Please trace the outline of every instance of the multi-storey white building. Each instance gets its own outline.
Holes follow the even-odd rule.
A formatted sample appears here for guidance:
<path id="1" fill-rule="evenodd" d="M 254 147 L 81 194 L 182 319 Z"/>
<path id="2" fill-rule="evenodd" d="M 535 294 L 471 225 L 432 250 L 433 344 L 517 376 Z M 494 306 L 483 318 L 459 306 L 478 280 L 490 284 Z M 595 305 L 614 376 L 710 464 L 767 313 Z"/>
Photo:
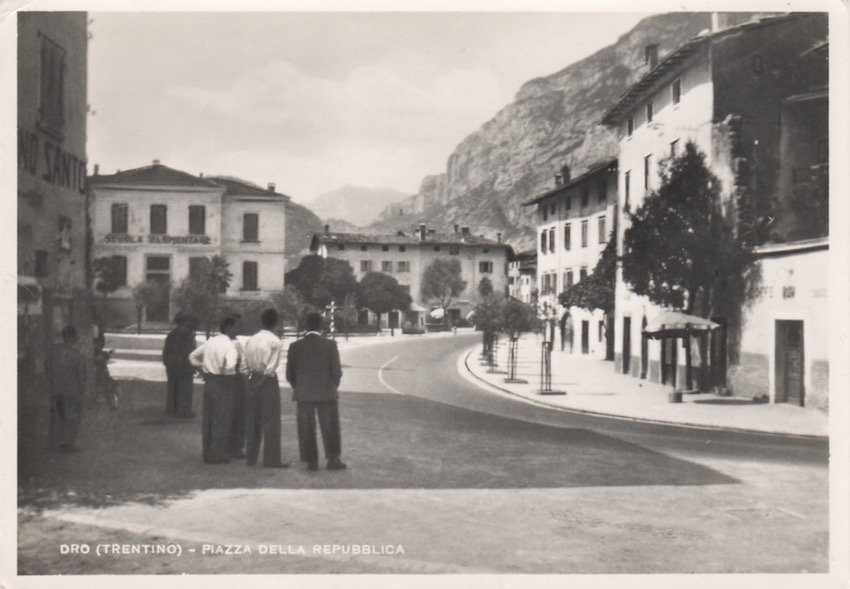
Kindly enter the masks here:
<path id="1" fill-rule="evenodd" d="M 375 235 L 331 232 L 327 225 L 325 232 L 315 234 L 311 242 L 310 251 L 321 256 L 342 259 L 350 264 L 358 280 L 371 271 L 387 273 L 408 289 L 414 304 L 414 311 L 400 310 L 387 314 L 387 327 L 399 327 L 402 313 L 405 321 L 419 325 L 425 316 L 417 309 L 430 310 L 435 306 L 421 296 L 421 282 L 424 271 L 436 258 L 459 259 L 461 266 L 461 278 L 466 281 L 466 288 L 447 310 L 450 317 L 456 321 L 467 316 L 480 299 L 478 289 L 483 279 L 489 280 L 495 293 L 507 293 L 507 265 L 511 247 L 500 240 L 494 241 L 471 233 L 468 227 L 456 228 L 455 233 L 438 233 L 422 224 L 412 236 L 400 232 L 395 235 Z"/>
<path id="2" fill-rule="evenodd" d="M 537 294 L 536 272 L 537 256 L 536 250 L 531 250 L 516 254 L 510 258 L 509 262 L 508 281 L 508 286 L 509 296 L 529 304 L 535 301 Z"/>
<path id="3" fill-rule="evenodd" d="M 276 192 L 273 183 L 266 190 L 235 179 L 198 177 L 163 165 L 155 160 L 152 165 L 107 175 L 94 174 L 89 180 L 93 250 L 93 258 L 109 256 L 117 263 L 121 276 L 119 289 L 109 295 L 108 319 L 112 324 L 133 323 L 136 315 L 132 299 L 132 288 L 145 281 L 155 281 L 173 286 L 179 284 L 204 257 L 223 256 L 233 276 L 225 297 L 233 303 L 263 298 L 284 287 L 285 204 L 290 198 Z M 146 308 L 144 320 L 148 322 L 167 322 L 176 310 L 167 292 L 159 304 Z"/>
<path id="4" fill-rule="evenodd" d="M 715 14 L 712 29 L 672 51 L 624 94 L 602 119 L 617 131 L 619 139 L 619 210 L 634 210 L 659 183 L 659 166 L 665 159 L 680 153 L 685 143 L 692 140 L 706 156 L 707 164 L 720 181 L 723 198 L 732 203 L 756 164 L 763 170 L 781 165 L 782 111 L 789 109 L 788 100 L 807 90 L 810 82 L 803 56 L 822 47 L 827 34 L 827 15 L 813 13 L 761 16 L 750 13 Z M 616 290 L 616 361 L 619 371 L 685 387 L 681 367 L 685 362 L 685 349 L 677 338 L 649 343 L 641 331 L 661 310 L 644 298 L 632 294 L 619 269 Z M 697 386 L 735 386 L 734 379 L 726 379 L 748 360 L 740 344 L 754 341 L 746 334 L 753 324 L 725 317 L 714 318 L 722 327 L 714 332 L 701 364 L 705 369 Z M 625 214 L 618 230 L 618 253 L 622 254 L 622 238 L 629 221 Z M 807 149 L 817 150 L 828 130 L 819 122 L 820 140 Z M 753 391 L 739 390 L 743 395 Z"/>
<path id="5" fill-rule="evenodd" d="M 555 188 L 525 203 L 526 206 L 537 205 L 537 288 L 541 295 L 557 295 L 584 278 L 592 272 L 616 225 L 617 195 L 617 160 L 610 160 L 593 166 L 585 173 L 573 179 L 569 179 L 569 171 L 565 168 L 557 175 Z M 605 357 L 607 339 L 602 310 L 585 310 L 574 307 L 560 311 L 569 314 L 564 349 Z"/>

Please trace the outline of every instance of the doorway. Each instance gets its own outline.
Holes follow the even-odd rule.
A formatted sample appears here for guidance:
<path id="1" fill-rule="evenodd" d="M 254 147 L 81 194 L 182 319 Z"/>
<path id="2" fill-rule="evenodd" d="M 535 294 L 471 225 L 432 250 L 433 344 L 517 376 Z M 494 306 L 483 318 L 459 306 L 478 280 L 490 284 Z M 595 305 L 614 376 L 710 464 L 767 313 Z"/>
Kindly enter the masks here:
<path id="1" fill-rule="evenodd" d="M 623 317 L 623 374 L 630 374 L 631 344 L 631 317 Z"/>
<path id="2" fill-rule="evenodd" d="M 145 309 L 145 317 L 148 322 L 169 322 L 170 308 L 170 257 L 166 256 L 148 256 L 146 259 L 146 281 L 158 284 L 160 287 L 156 292 L 155 298 L 149 302 Z"/>
<path id="3" fill-rule="evenodd" d="M 805 402 L 804 379 L 804 329 L 803 321 L 776 320 L 775 349 L 775 367 L 776 403 L 788 403 L 804 407 Z"/>
<path id="4" fill-rule="evenodd" d="M 641 339 L 641 366 L 640 379 L 647 379 L 648 365 L 648 338 L 644 332 L 648 323 L 645 315 L 642 320 Z"/>
<path id="5" fill-rule="evenodd" d="M 586 320 L 581 320 L 581 346 L 582 354 L 589 354 L 589 322 Z"/>

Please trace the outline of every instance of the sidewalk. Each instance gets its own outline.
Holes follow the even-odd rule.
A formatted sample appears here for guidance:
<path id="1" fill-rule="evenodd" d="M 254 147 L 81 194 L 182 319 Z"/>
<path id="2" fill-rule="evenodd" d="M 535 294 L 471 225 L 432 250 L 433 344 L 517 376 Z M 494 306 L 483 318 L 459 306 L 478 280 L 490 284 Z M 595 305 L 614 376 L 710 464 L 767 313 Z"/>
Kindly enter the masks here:
<path id="1" fill-rule="evenodd" d="M 551 389 L 566 392 L 560 395 L 540 394 L 541 339 L 536 335 L 525 335 L 519 341 L 516 378 L 526 383 L 506 383 L 508 345 L 503 339 L 497 353 L 497 373 L 489 373 L 489 367 L 480 360 L 481 344 L 460 356 L 458 370 L 478 385 L 493 392 L 512 396 L 531 403 L 568 410 L 599 414 L 630 419 L 706 428 L 814 437 L 827 437 L 829 432 L 828 415 L 822 411 L 783 404 L 760 404 L 743 397 L 724 397 L 708 393 L 684 394 L 682 403 L 669 403 L 667 394 L 673 391 L 671 386 L 639 379 L 616 372 L 611 362 L 554 350 L 551 357 L 552 363 Z"/>

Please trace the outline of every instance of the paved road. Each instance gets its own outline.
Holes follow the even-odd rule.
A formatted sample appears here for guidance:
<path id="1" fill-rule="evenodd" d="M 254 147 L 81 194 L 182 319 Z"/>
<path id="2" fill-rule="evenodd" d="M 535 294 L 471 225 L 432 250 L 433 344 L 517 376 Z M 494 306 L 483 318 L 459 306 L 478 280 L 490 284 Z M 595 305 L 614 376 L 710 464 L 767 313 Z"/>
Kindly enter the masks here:
<path id="1" fill-rule="evenodd" d="M 828 570 L 828 477 L 826 444 L 813 440 L 692 430 L 548 410 L 480 390 L 455 372 L 457 356 L 478 341 L 473 335 L 459 337 L 408 339 L 346 349 L 342 355 L 345 373 L 341 405 L 345 456 L 352 468 L 342 473 L 262 472 L 237 463 L 214 468 L 198 464 L 196 424 L 161 419 L 159 397 L 150 405 L 142 398 L 100 452 L 127 444 L 142 449 L 137 456 L 115 453 L 112 478 L 98 483 L 114 496 L 109 506 L 55 504 L 39 515 L 25 509 L 20 527 L 20 565 L 27 573 L 129 573 L 314 572 L 337 573 L 802 573 Z M 58 556 L 59 543 L 178 546 L 183 555 Z M 51 462 L 52 473 L 65 468 L 68 477 L 98 476 L 84 451 L 65 463 Z M 285 404 L 284 431 L 291 433 L 294 425 L 291 404 Z M 34 472 L 33 479 L 54 486 L 59 481 Z M 292 440 L 284 439 L 285 456 L 294 460 Z M 153 501 L 131 500 L 142 489 Z M 216 554 L 241 547 L 242 554 Z"/>

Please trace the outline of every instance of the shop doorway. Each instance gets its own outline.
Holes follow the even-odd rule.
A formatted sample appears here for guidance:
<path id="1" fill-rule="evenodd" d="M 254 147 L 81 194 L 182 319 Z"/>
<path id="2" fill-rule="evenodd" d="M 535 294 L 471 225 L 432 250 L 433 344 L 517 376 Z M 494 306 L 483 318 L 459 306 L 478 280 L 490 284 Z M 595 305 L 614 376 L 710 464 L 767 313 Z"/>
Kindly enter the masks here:
<path id="1" fill-rule="evenodd" d="M 586 320 L 581 320 L 581 348 L 582 354 L 589 354 L 589 322 Z"/>
<path id="2" fill-rule="evenodd" d="M 166 256 L 148 256 L 146 259 L 146 280 L 160 285 L 155 298 L 149 302 L 145 310 L 145 317 L 148 322 L 170 322 L 170 257 Z"/>
<path id="3" fill-rule="evenodd" d="M 648 323 L 645 315 L 642 320 L 641 329 L 641 366 L 640 379 L 647 379 L 648 367 L 648 337 L 644 332 Z"/>
<path id="4" fill-rule="evenodd" d="M 623 374 L 630 374 L 631 344 L 631 317 L 623 317 Z"/>
<path id="5" fill-rule="evenodd" d="M 804 381 L 804 342 L 803 321 L 796 321 L 776 320 L 775 349 L 775 366 L 776 402 L 794 404 L 803 407 L 805 402 Z"/>

